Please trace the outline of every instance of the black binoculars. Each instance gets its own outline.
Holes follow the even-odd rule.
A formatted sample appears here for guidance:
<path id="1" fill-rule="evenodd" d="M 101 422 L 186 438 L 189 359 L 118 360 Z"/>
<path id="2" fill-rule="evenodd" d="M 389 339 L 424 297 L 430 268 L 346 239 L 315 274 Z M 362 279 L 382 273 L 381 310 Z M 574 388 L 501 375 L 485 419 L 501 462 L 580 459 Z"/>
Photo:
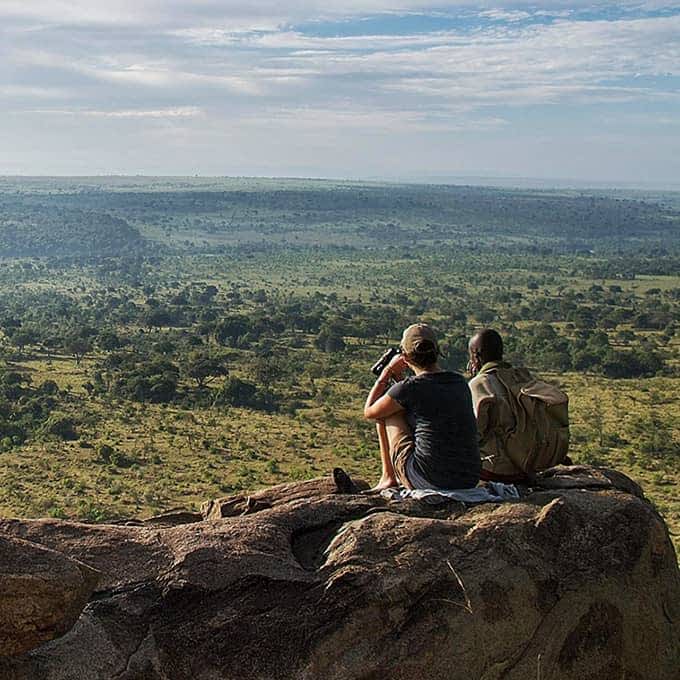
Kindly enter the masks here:
<path id="1" fill-rule="evenodd" d="M 385 351 L 375 364 L 371 367 L 371 371 L 374 375 L 379 376 L 383 370 L 395 356 L 401 353 L 400 349 L 392 347 Z"/>

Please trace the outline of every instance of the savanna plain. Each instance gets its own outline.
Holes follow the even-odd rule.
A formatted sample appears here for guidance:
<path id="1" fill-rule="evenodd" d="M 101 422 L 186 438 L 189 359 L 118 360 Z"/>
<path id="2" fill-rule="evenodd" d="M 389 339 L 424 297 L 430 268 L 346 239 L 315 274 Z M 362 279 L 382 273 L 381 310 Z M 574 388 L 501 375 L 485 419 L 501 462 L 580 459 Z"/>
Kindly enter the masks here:
<path id="1" fill-rule="evenodd" d="M 204 500 L 287 481 L 327 475 L 335 465 L 372 482 L 380 474 L 375 428 L 360 415 L 372 378 L 369 367 L 409 323 L 420 320 L 434 324 L 443 340 L 446 367 L 464 372 L 468 337 L 482 326 L 492 326 L 504 334 L 509 361 L 524 364 L 569 392 L 573 461 L 617 468 L 637 480 L 669 524 L 677 550 L 680 545 L 680 321 L 680 193 L 624 190 L 542 190 L 301 180 L 108 177 L 104 178 L 0 178 L 0 515 L 106 521 L 148 516 L 179 507 L 196 510 Z"/>

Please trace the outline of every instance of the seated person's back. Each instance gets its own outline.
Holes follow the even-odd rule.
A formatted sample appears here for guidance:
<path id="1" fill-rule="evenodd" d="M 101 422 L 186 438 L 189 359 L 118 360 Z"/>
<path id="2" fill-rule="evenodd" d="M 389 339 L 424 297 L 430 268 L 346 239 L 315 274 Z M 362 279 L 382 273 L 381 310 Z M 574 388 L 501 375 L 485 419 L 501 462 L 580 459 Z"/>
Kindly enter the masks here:
<path id="1" fill-rule="evenodd" d="M 477 443 L 477 432 L 471 405 L 470 392 L 464 378 L 460 374 L 448 371 L 411 376 L 392 386 L 388 392 L 389 396 L 400 404 L 405 410 L 407 422 L 413 433 L 415 442 L 411 467 L 419 477 L 429 480 L 428 488 L 467 488 L 476 484 L 480 473 L 480 464 Z"/>
<path id="2" fill-rule="evenodd" d="M 366 399 L 363 416 L 376 421 L 382 466 L 382 474 L 375 491 L 400 485 L 410 489 L 425 489 L 436 488 L 453 489 L 474 487 L 479 481 L 480 464 L 475 418 L 469 389 L 464 378 L 459 374 L 441 369 L 438 363 L 439 349 L 434 330 L 424 322 L 409 325 L 402 335 L 401 350 L 382 370 Z M 404 378 L 404 371 L 408 368 L 414 372 L 413 376 Z M 390 387 L 391 380 L 398 381 Z"/>
<path id="3" fill-rule="evenodd" d="M 503 360 L 503 348 L 501 336 L 493 329 L 486 329 L 474 335 L 469 344 L 470 363 L 469 368 L 474 377 L 469 382 L 480 439 L 480 452 L 482 460 L 481 479 L 512 482 L 521 481 L 536 472 L 564 461 L 567 453 L 569 439 L 568 418 L 568 398 L 561 390 L 550 384 L 537 379 L 526 368 L 514 368 Z"/>

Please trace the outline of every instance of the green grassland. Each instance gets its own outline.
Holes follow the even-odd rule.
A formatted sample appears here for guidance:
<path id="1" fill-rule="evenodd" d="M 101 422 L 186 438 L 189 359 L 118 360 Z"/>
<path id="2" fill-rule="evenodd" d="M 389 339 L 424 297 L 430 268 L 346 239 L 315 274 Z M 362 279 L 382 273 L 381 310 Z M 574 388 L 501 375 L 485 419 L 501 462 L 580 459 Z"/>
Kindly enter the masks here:
<path id="1" fill-rule="evenodd" d="M 2 453 L 0 472 L 0 513 L 4 516 L 56 516 L 93 520 L 145 516 L 177 507 L 197 509 L 204 500 L 243 490 L 252 490 L 283 481 L 326 475 L 337 464 L 366 479 L 377 480 L 379 465 L 374 430 L 360 415 L 366 388 L 349 377 L 316 377 L 313 388 L 316 393 L 295 413 L 265 413 L 251 409 L 224 407 L 194 409 L 162 404 L 113 403 L 88 396 L 82 386 L 88 377 L 91 359 L 77 367 L 71 358 L 56 358 L 49 362 L 29 359 L 22 363 L 36 381 L 55 379 L 71 398 L 66 410 L 78 421 L 78 440 L 64 441 L 48 437 Z M 680 543 L 680 501 L 676 492 L 680 478 L 678 461 L 680 409 L 680 379 L 659 377 L 637 380 L 610 380 L 590 375 L 544 373 L 544 377 L 558 381 L 571 396 L 572 456 L 577 461 L 620 468 L 638 481 L 672 527 L 676 544 Z M 119 457 L 105 462 L 100 453 L 102 445 L 110 445 Z"/>
<path id="2" fill-rule="evenodd" d="M 677 195 L 648 196 L 295 180 L 103 179 L 0 179 L 0 390 L 0 515 L 71 517 L 95 521 L 147 516 L 180 506 L 195 509 L 206 499 L 286 481 L 328 474 L 335 465 L 373 481 L 380 471 L 374 427 L 360 416 L 371 378 L 368 368 L 407 324 L 417 319 L 432 322 L 442 335 L 449 368 L 464 370 L 466 339 L 479 327 L 492 324 L 505 335 L 509 358 L 563 385 L 570 395 L 573 459 L 618 468 L 638 480 L 669 524 L 680 547 L 680 415 L 679 254 Z M 201 374 L 196 367 L 209 358 L 211 367 Z"/>

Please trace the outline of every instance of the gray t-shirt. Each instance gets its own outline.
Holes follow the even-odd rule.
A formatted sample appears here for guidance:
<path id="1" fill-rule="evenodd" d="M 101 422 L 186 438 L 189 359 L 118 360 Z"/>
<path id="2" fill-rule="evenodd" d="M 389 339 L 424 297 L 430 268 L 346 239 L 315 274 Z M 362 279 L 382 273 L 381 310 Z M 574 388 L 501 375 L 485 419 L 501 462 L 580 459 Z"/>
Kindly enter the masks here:
<path id="1" fill-rule="evenodd" d="M 415 442 L 413 466 L 417 473 L 430 482 L 434 487 L 448 489 L 473 487 L 478 483 L 481 466 L 476 423 L 469 388 L 463 376 L 453 372 L 443 371 L 435 373 L 426 373 L 408 378 L 392 386 L 386 393 L 405 408 L 407 420 L 413 429 Z"/>

